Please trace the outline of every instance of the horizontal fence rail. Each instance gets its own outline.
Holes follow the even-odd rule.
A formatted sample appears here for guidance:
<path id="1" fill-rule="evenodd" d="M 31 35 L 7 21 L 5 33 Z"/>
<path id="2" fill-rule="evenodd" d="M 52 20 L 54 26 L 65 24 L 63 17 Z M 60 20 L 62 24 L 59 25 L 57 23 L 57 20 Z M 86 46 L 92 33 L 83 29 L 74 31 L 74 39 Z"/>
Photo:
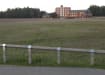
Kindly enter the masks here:
<path id="1" fill-rule="evenodd" d="M 28 63 L 31 64 L 32 62 L 32 54 L 31 49 L 37 49 L 46 50 L 50 50 L 57 51 L 57 63 L 60 64 L 61 62 L 61 51 L 75 52 L 81 52 L 86 53 L 90 53 L 90 64 L 93 65 L 94 65 L 95 61 L 94 63 L 95 57 L 94 59 L 95 53 L 99 53 L 100 55 L 100 53 L 105 54 L 105 50 L 101 50 L 87 49 L 81 49 L 73 48 L 69 48 L 55 47 L 51 47 L 39 46 L 25 45 L 21 45 L 7 44 L 0 44 L 0 48 L 1 46 L 3 50 L 3 63 L 6 63 L 7 58 L 6 55 L 6 49 L 9 48 L 24 48 L 28 50 Z"/>

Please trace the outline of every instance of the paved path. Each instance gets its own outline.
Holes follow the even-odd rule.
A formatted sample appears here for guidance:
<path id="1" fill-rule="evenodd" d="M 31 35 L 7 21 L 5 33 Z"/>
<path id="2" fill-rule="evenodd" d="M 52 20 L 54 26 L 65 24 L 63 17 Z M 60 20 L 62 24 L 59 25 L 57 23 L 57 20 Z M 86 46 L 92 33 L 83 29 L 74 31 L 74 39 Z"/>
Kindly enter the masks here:
<path id="1" fill-rule="evenodd" d="M 96 69 L 84 68 L 70 68 L 56 67 L 26 67 L 14 66 L 10 66 L 6 65 L 8 66 L 0 66 L 0 75 L 105 75 L 105 70 L 100 69 Z"/>

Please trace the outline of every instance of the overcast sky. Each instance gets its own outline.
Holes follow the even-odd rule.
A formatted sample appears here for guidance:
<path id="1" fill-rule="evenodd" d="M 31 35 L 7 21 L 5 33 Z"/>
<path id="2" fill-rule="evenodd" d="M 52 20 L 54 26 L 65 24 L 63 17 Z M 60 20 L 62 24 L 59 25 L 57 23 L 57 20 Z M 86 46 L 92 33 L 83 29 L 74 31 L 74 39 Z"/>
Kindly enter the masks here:
<path id="1" fill-rule="evenodd" d="M 39 9 L 44 10 L 48 12 L 54 12 L 56 7 L 60 7 L 58 6 L 63 5 L 67 7 L 72 7 L 70 8 L 74 10 L 79 9 L 86 9 L 91 5 L 99 5 L 100 6 L 105 5 L 105 0 L 0 0 L 0 11 L 3 10 L 3 11 L 7 9 L 8 8 L 12 8 L 21 7 L 21 8 L 29 6 L 30 7 L 37 8 L 41 8 Z"/>

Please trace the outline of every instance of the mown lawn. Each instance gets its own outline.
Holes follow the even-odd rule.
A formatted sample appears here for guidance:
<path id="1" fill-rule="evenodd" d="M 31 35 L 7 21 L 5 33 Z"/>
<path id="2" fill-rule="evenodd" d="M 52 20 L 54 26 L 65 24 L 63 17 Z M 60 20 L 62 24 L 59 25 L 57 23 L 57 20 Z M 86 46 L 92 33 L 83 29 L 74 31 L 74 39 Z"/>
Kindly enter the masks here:
<path id="1" fill-rule="evenodd" d="M 7 21 L 0 22 L 0 43 L 20 44 L 30 44 L 34 45 L 51 46 L 69 47 L 72 48 L 87 48 L 92 49 L 90 48 L 97 49 L 105 49 L 105 22 L 103 19 L 102 22 L 99 18 L 99 21 L 92 19 L 82 19 L 76 20 L 78 19 L 70 20 L 36 20 L 35 18 L 35 22 L 33 19 L 32 21 L 30 20 L 27 21 L 27 18 L 26 20 L 26 22 L 25 19 L 23 21 L 19 20 L 10 20 L 9 23 L 7 19 Z"/>
<path id="2" fill-rule="evenodd" d="M 92 18 L 88 19 L 0 19 L 0 43 L 15 44 L 19 44 L 30 45 L 28 44 L 44 46 L 61 47 L 77 48 L 96 49 L 105 49 L 105 18 Z M 89 54 L 74 53 L 62 52 L 62 61 L 61 65 L 68 66 L 76 65 L 81 66 L 89 66 Z M 56 62 L 56 52 L 52 52 L 44 51 L 46 52 L 40 51 L 33 51 L 33 55 L 32 55 L 34 62 L 33 60 L 33 65 L 57 65 Z M 17 62 L 18 60 L 20 63 L 21 64 L 27 64 L 27 51 L 19 49 L 17 52 L 12 49 L 8 49 L 7 53 L 8 59 L 8 61 L 7 62 L 12 64 Z M 96 61 L 95 65 L 99 66 L 99 67 L 105 64 L 104 58 L 104 55 L 98 55 L 94 58 L 98 58 Z M 11 52 L 17 53 L 18 58 L 16 57 L 17 58 L 13 57 L 16 55 Z M 2 51 L 0 51 L 0 55 L 2 58 Z M 3 59 L 1 58 L 0 58 L 1 61 Z M 17 50 L 16 48 L 15 50 Z M 22 52 L 19 52 L 20 51 Z"/>

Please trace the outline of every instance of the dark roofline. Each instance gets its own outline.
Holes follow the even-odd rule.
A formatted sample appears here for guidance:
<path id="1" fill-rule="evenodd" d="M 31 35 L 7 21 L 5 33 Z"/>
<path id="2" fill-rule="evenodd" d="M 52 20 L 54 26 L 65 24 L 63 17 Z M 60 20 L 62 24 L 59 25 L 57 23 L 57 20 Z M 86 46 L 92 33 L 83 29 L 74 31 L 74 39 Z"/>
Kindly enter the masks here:
<path id="1" fill-rule="evenodd" d="M 82 12 L 91 13 L 89 10 L 72 10 L 69 12 Z"/>

